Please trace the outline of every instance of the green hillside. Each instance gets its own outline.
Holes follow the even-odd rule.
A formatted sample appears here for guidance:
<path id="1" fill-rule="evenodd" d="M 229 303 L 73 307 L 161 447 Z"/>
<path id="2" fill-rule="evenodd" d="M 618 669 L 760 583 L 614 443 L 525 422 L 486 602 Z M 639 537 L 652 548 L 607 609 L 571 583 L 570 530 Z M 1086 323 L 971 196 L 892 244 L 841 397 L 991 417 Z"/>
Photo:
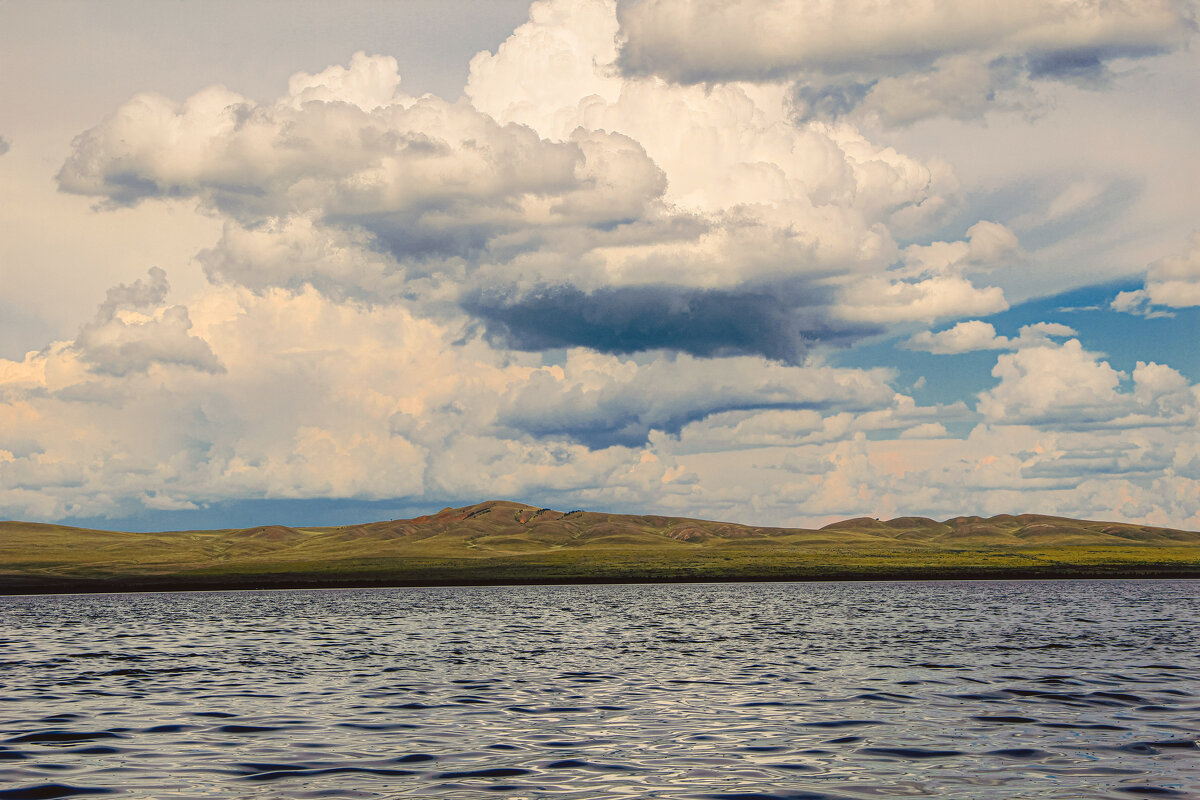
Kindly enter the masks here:
<path id="1" fill-rule="evenodd" d="M 1146 576 L 1200 577 L 1200 532 L 1036 515 L 952 518 L 941 522 L 912 516 L 883 521 L 867 518 L 845 520 L 816 530 L 759 527 L 684 518 L 541 509 L 512 502 L 492 501 L 417 518 L 329 528 L 296 528 L 274 525 L 243 529 L 141 533 L 94 530 L 25 522 L 0 522 L 0 592 L 157 590 L 261 587 L 608 581 Z"/>

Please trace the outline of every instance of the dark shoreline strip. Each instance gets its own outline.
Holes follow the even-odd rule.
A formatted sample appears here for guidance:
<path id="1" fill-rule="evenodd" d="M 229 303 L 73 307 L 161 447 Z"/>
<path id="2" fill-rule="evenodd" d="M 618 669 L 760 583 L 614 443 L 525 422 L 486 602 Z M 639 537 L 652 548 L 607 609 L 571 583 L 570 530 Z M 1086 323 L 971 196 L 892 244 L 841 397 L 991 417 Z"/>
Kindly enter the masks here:
<path id="1" fill-rule="evenodd" d="M 575 585 L 708 583 L 896 581 L 901 582 L 1019 580 L 1059 580 L 1200 579 L 1200 567 L 1193 565 L 1122 565 L 1102 568 L 1073 567 L 966 569 L 943 569 L 879 571 L 836 571 L 813 573 L 757 573 L 730 575 L 671 575 L 640 573 L 577 576 L 565 575 L 485 577 L 447 575 L 425 578 L 375 575 L 334 577 L 299 574 L 269 574 L 206 578 L 194 576 L 116 577 L 109 579 L 65 579 L 41 580 L 27 576 L 0 576 L 0 595 L 77 594 L 213 591 L 431 587 L 480 586 Z"/>

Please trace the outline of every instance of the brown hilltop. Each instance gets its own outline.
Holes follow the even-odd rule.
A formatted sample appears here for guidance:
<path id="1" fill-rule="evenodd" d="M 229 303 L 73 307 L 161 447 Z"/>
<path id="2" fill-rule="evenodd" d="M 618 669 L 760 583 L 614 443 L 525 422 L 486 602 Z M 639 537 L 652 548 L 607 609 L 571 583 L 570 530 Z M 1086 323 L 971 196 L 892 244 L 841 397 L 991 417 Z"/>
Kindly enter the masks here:
<path id="1" fill-rule="evenodd" d="M 528 551 L 532 546 L 559 547 L 608 544 L 668 546 L 672 544 L 719 539 L 738 539 L 793 532 L 788 529 L 758 527 L 673 517 L 614 514 L 581 510 L 561 511 L 508 501 L 489 501 L 459 508 L 445 508 L 434 514 L 407 519 L 348 526 L 337 529 L 342 535 L 369 536 L 435 541 L 461 541 L 464 546 L 478 549 Z"/>
<path id="2" fill-rule="evenodd" d="M 294 528 L 280 525 L 268 525 L 236 531 L 233 535 L 239 538 L 268 542 L 281 542 L 294 541 L 304 535 Z"/>
<path id="3" fill-rule="evenodd" d="M 936 544 L 963 544 L 1029 546 L 1049 544 L 1062 545 L 1138 545 L 1194 544 L 1200 543 L 1200 532 L 1123 523 L 1100 522 L 1037 514 L 1002 514 L 987 518 L 976 516 L 959 516 L 941 522 L 921 517 L 904 517 L 883 521 L 865 517 L 841 521 L 825 526 L 822 530 L 866 533 L 877 537 Z"/>

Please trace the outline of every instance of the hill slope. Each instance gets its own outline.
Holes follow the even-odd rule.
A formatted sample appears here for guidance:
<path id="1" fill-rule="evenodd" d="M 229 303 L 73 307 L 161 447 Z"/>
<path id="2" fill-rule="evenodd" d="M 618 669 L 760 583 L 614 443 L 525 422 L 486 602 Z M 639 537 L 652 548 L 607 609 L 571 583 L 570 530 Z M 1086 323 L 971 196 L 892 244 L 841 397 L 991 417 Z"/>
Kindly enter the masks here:
<path id="1" fill-rule="evenodd" d="M 84 529 L 34 523 L 0 522 L 0 592 L 244 587 L 645 580 L 1005 577 L 1028 576 L 1149 575 L 1200 576 L 1200 532 L 1027 514 L 986 517 L 962 516 L 943 521 L 908 516 L 884 521 L 867 518 L 845 520 L 817 530 L 758 527 L 685 518 L 542 509 L 507 501 L 491 501 L 416 518 L 328 528 L 295 528 L 273 525 L 243 529 L 134 533 Z"/>

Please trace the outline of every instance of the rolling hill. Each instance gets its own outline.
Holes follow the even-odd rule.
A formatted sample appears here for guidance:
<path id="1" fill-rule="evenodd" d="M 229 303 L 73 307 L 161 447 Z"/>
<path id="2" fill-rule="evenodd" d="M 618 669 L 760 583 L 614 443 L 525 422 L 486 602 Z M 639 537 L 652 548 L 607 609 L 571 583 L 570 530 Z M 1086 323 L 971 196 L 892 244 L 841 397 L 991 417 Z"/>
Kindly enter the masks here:
<path id="1" fill-rule="evenodd" d="M 1200 532 L 1038 515 L 962 516 L 942 521 L 918 517 L 848 519 L 815 530 L 760 527 L 685 518 L 552 510 L 504 501 L 491 501 L 416 518 L 322 528 L 270 525 L 241 529 L 132 533 L 23 522 L 0 522 L 0 592 L 84 591 L 325 586 L 620 581 L 1141 576 L 1200 577 Z"/>

